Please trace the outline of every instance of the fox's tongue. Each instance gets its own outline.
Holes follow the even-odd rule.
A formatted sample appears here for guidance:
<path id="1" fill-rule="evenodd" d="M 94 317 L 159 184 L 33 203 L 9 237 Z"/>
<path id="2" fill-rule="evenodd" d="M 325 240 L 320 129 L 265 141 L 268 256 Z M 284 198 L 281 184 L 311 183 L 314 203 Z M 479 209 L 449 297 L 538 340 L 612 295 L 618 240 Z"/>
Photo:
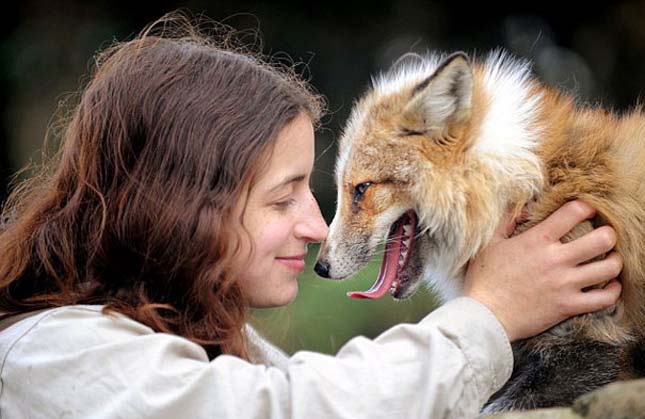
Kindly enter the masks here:
<path id="1" fill-rule="evenodd" d="M 398 259 L 400 251 L 402 228 L 402 224 L 388 239 L 378 277 L 376 281 L 369 290 L 363 291 L 347 292 L 348 297 L 360 299 L 376 299 L 385 295 L 388 291 L 396 278 L 398 266 Z"/>

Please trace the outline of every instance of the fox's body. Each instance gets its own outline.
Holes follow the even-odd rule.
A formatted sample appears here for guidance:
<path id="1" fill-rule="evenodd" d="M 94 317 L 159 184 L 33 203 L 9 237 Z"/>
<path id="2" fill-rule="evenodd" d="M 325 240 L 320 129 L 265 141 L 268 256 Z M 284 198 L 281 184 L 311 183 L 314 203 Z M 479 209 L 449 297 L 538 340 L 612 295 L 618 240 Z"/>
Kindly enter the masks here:
<path id="1" fill-rule="evenodd" d="M 461 294 L 466 264 L 489 240 L 508 208 L 527 211 L 528 219 L 517 231 L 538 223 L 568 201 L 579 198 L 597 208 L 597 217 L 573 230 L 567 239 L 575 238 L 597 225 L 612 224 L 618 236 L 617 250 L 624 258 L 622 302 L 603 313 L 576 317 L 532 339 L 516 345 L 516 366 L 513 377 L 488 407 L 489 411 L 569 404 L 578 395 L 610 381 L 643 375 L 642 353 L 636 349 L 645 335 L 645 117 L 640 109 L 621 117 L 601 109 L 578 108 L 570 96 L 546 87 L 531 77 L 528 63 L 516 61 L 501 54 L 492 54 L 484 61 L 471 65 L 462 53 L 443 59 L 439 57 L 416 58 L 400 64 L 374 82 L 373 88 L 355 105 L 340 143 L 337 171 L 338 206 L 328 239 L 322 249 L 317 270 L 332 278 L 344 278 L 360 269 L 385 239 L 401 242 L 386 248 L 383 270 L 375 289 L 358 296 L 381 296 L 385 286 L 396 299 L 412 295 L 422 280 L 429 281 L 446 300 Z"/>

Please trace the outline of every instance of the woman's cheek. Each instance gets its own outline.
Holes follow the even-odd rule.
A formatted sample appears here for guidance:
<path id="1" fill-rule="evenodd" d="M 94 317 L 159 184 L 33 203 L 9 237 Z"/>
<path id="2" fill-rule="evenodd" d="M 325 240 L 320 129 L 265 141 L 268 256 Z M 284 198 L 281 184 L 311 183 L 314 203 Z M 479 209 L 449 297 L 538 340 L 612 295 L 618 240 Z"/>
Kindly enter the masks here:
<path id="1" fill-rule="evenodd" d="M 259 250 L 261 249 L 261 254 L 272 254 L 276 256 L 291 256 L 289 255 L 284 255 L 280 253 L 281 249 L 288 243 L 291 232 L 291 226 L 289 222 L 285 220 L 273 220 L 265 224 L 260 235 L 259 240 L 256 244 Z"/>

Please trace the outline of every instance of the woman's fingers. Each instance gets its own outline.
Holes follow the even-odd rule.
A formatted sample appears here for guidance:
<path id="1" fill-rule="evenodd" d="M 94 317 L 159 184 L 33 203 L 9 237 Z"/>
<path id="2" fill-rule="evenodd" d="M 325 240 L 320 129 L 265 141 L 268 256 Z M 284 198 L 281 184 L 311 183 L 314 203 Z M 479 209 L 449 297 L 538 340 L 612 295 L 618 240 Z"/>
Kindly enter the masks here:
<path id="1" fill-rule="evenodd" d="M 552 242 L 558 241 L 578 224 L 593 216 L 595 212 L 594 208 L 587 204 L 581 201 L 571 201 L 561 207 L 543 221 L 536 225 L 532 230 L 537 233 L 542 237 Z"/>
<path id="2" fill-rule="evenodd" d="M 609 226 L 602 226 L 595 229 L 573 241 L 563 244 L 561 250 L 567 260 L 575 264 L 582 263 L 608 252 L 614 248 L 617 239 L 615 231 Z"/>
<path id="3" fill-rule="evenodd" d="M 617 278 L 621 271 L 623 266 L 623 261 L 620 255 L 615 252 L 611 252 L 605 259 L 581 265 L 574 268 L 575 276 L 576 280 L 575 285 L 578 289 L 581 289 L 602 284 L 612 279 Z"/>
<path id="4" fill-rule="evenodd" d="M 621 293 L 622 289 L 620 282 L 616 280 L 613 280 L 603 288 L 593 289 L 586 292 L 582 292 L 577 294 L 572 303 L 572 311 L 571 315 L 575 315 L 590 312 L 598 311 L 610 307 L 616 303 Z"/>

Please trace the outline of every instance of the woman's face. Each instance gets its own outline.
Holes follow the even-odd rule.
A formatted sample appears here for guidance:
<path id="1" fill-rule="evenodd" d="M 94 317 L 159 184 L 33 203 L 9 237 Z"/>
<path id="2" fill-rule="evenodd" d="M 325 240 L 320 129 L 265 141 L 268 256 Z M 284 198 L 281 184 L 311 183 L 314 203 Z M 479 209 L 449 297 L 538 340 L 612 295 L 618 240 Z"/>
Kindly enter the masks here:
<path id="1" fill-rule="evenodd" d="M 314 159 L 314 136 L 312 124 L 306 115 L 302 114 L 282 129 L 277 139 L 268 168 L 250 190 L 246 210 L 243 217 L 243 224 L 251 235 L 254 245 L 254 252 L 251 259 L 246 261 L 240 277 L 240 283 L 252 307 L 273 307 L 286 305 L 296 297 L 298 290 L 297 276 L 304 268 L 307 243 L 323 241 L 327 234 L 327 226 L 309 186 Z"/>

